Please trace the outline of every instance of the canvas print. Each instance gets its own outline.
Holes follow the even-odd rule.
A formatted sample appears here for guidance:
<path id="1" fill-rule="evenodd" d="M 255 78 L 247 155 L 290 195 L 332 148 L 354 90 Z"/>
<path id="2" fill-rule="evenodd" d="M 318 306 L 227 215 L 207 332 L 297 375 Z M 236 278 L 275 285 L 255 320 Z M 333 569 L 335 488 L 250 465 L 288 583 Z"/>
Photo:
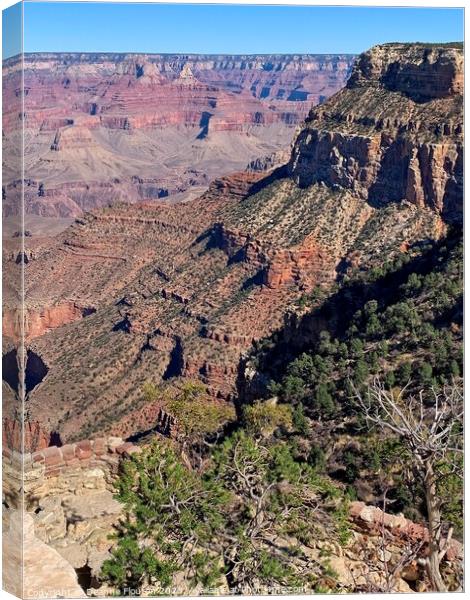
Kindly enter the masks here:
<path id="1" fill-rule="evenodd" d="M 463 255 L 463 8 L 442 7 L 207 5 L 25 1 L 3 10 L 3 362 L 3 585 L 17 597 L 173 596 L 463 591 Z"/>

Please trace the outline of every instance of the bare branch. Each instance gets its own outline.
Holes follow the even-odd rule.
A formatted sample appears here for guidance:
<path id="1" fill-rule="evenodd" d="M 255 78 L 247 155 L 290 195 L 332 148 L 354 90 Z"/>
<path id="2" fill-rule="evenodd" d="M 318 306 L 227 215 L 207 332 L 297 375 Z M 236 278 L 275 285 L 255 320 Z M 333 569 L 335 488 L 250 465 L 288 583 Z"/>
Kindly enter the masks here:
<path id="1" fill-rule="evenodd" d="M 454 381 L 440 391 L 431 388 L 428 392 L 421 390 L 417 396 L 410 395 L 405 398 L 406 386 L 397 394 L 389 390 L 376 378 L 363 394 L 352 385 L 356 402 L 364 413 L 367 422 L 380 431 L 395 435 L 408 449 L 414 462 L 413 466 L 422 483 L 427 507 L 429 536 L 428 555 L 425 560 L 425 565 L 433 587 L 438 591 L 447 591 L 440 570 L 440 564 L 450 544 L 453 532 L 451 527 L 448 532 L 446 540 L 442 538 L 443 523 L 441 510 L 442 502 L 439 496 L 438 483 L 450 476 L 462 477 L 462 471 L 455 456 L 463 453 L 463 396 L 461 383 Z M 385 565 L 386 578 L 391 577 Z"/>

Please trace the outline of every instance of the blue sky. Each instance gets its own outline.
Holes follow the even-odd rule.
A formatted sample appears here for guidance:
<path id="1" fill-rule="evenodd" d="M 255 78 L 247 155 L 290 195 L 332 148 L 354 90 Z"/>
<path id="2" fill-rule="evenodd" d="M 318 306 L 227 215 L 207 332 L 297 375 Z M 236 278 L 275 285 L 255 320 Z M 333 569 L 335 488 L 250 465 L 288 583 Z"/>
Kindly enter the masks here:
<path id="1" fill-rule="evenodd" d="M 18 3 L 2 11 L 2 57 L 5 58 L 17 54 L 21 52 L 21 37 L 20 33 L 21 29 L 21 4 Z"/>
<path id="2" fill-rule="evenodd" d="M 463 40 L 463 9 L 282 6 L 125 4 L 26 2 L 25 7 L 25 51 L 139 52 L 154 53 L 358 53 L 375 44 L 391 41 L 415 41 L 438 42 Z M 10 55 L 16 52 L 6 47 L 5 55 Z"/>

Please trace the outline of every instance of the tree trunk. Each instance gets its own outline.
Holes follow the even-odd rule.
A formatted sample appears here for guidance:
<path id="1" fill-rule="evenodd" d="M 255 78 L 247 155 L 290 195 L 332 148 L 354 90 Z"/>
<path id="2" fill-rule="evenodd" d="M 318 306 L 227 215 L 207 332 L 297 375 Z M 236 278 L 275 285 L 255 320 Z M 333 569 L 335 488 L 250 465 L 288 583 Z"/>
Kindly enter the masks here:
<path id="1" fill-rule="evenodd" d="M 425 464 L 425 470 L 424 487 L 428 518 L 429 536 L 429 553 L 426 563 L 426 567 L 431 585 L 434 591 L 444 592 L 448 591 L 441 574 L 440 569 L 440 558 L 442 527 L 442 520 L 440 506 L 440 502 L 437 495 L 436 480 L 432 460 L 427 460 Z"/>

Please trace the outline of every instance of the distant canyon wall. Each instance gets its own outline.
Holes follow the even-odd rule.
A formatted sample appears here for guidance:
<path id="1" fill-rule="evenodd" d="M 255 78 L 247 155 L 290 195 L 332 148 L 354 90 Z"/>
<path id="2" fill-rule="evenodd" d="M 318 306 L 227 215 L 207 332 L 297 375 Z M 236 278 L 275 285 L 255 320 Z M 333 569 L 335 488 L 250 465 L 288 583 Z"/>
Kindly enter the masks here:
<path id="1" fill-rule="evenodd" d="M 237 56 L 37 53 L 24 56 L 24 92 L 21 88 L 21 64 L 17 56 L 3 62 L 4 119 L 3 124 L 5 154 L 3 196 L 4 216 L 14 215 L 18 211 L 21 183 L 10 160 L 21 128 L 25 130 L 25 211 L 40 216 L 75 217 L 90 209 L 118 202 L 136 202 L 180 197 L 192 188 L 203 190 L 214 177 L 247 167 L 250 162 L 260 159 L 260 164 L 272 162 L 280 150 L 288 150 L 298 124 L 303 121 L 312 105 L 321 103 L 344 86 L 351 71 L 354 57 L 347 55 L 293 55 Z M 14 108 L 24 93 L 24 112 Z"/>

